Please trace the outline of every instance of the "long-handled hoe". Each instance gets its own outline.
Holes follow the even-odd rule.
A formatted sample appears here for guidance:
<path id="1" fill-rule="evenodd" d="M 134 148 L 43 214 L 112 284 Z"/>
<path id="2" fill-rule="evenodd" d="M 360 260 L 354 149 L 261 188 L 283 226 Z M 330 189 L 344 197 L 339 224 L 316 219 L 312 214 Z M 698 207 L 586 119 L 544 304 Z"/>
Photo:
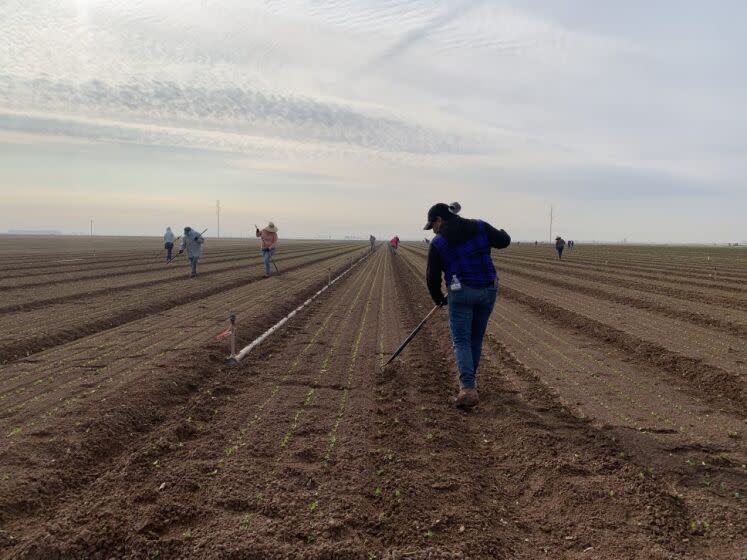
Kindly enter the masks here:
<path id="1" fill-rule="evenodd" d="M 391 363 L 404 349 L 412 340 L 422 328 L 428 320 L 440 306 L 436 304 L 433 308 L 417 326 L 407 337 L 384 365 L 384 367 Z"/>
<path id="2" fill-rule="evenodd" d="M 168 265 L 169 264 L 176 259 L 179 254 L 178 252 L 177 254 L 172 257 L 166 264 Z M 209 229 L 207 228 L 201 232 L 200 233 L 197 238 L 202 237 L 202 235 Z M 177 240 L 179 239 L 178 237 Z"/>

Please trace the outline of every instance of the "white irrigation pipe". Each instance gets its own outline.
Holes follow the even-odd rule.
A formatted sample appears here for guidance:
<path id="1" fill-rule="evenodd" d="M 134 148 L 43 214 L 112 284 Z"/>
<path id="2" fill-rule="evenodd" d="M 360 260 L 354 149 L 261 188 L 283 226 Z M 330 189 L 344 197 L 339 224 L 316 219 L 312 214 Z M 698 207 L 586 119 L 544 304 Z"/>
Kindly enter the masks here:
<path id="1" fill-rule="evenodd" d="M 369 256 L 366 254 L 341 273 L 313 295 L 286 316 L 241 350 L 237 355 L 233 356 L 235 362 L 231 363 L 237 363 L 245 357 L 248 353 L 281 327 L 305 307 L 334 284 L 362 261 Z"/>

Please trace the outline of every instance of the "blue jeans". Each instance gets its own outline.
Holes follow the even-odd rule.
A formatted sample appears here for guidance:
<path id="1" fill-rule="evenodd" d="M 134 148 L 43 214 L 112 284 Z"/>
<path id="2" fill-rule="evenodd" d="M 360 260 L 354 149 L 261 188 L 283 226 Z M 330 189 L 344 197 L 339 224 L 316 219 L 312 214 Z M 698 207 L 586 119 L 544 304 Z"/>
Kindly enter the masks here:
<path id="1" fill-rule="evenodd" d="M 189 259 L 191 267 L 191 274 L 196 276 L 197 272 L 197 266 L 199 257 L 189 257 Z"/>
<path id="2" fill-rule="evenodd" d="M 174 246 L 173 242 L 166 242 L 164 246 L 167 252 L 166 260 L 168 261 L 171 260 L 172 256 L 173 246 Z"/>
<path id="3" fill-rule="evenodd" d="M 462 289 L 457 291 L 449 289 L 448 296 L 449 326 L 458 369 L 461 388 L 475 388 L 476 382 L 476 374 L 480 361 L 482 345 L 489 318 L 495 303 L 498 289 L 492 286 L 483 288 L 473 288 L 462 284 Z"/>
<path id="4" fill-rule="evenodd" d="M 265 275 L 270 275 L 270 268 L 271 258 L 274 254 L 275 248 L 269 249 L 262 248 L 262 252 L 264 263 Z"/>

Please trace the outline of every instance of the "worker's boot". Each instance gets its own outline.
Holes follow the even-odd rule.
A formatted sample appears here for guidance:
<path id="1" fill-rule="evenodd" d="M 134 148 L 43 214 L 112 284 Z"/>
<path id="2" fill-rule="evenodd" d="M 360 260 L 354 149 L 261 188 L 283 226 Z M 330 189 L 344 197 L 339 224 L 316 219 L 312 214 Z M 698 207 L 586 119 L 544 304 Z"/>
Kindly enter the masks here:
<path id="1" fill-rule="evenodd" d="M 469 409 L 477 405 L 479 401 L 479 397 L 476 389 L 472 388 L 461 388 L 455 400 L 455 406 L 459 408 Z"/>

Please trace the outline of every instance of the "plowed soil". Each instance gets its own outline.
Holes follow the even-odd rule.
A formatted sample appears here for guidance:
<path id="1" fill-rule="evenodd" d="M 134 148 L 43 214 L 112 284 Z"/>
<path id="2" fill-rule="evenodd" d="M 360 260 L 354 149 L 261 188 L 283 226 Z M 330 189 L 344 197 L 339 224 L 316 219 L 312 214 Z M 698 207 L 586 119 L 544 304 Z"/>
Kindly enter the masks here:
<path id="1" fill-rule="evenodd" d="M 579 246 L 556 262 L 548 247 L 516 245 L 495 254 L 502 288 L 489 328 L 478 378 L 481 402 L 471 413 L 453 408 L 456 381 L 445 310 L 439 310 L 394 363 L 382 368 L 385 360 L 432 306 L 424 285 L 426 245 L 406 243 L 395 257 L 382 247 L 368 256 L 366 244 L 351 242 L 284 242 L 275 259 L 282 274 L 265 279 L 254 240 L 209 240 L 197 279 L 188 278 L 184 260 L 164 266 L 158 241 L 143 239 L 42 239 L 2 237 L 0 371 L 0 558 L 192 558 L 219 559 L 270 558 L 743 559 L 747 557 L 747 342 L 747 253 L 741 249 Z M 238 366 L 226 366 L 227 342 L 214 340 L 231 312 L 237 315 L 239 347 L 249 343 L 344 270 L 346 274 L 248 355 Z"/>

